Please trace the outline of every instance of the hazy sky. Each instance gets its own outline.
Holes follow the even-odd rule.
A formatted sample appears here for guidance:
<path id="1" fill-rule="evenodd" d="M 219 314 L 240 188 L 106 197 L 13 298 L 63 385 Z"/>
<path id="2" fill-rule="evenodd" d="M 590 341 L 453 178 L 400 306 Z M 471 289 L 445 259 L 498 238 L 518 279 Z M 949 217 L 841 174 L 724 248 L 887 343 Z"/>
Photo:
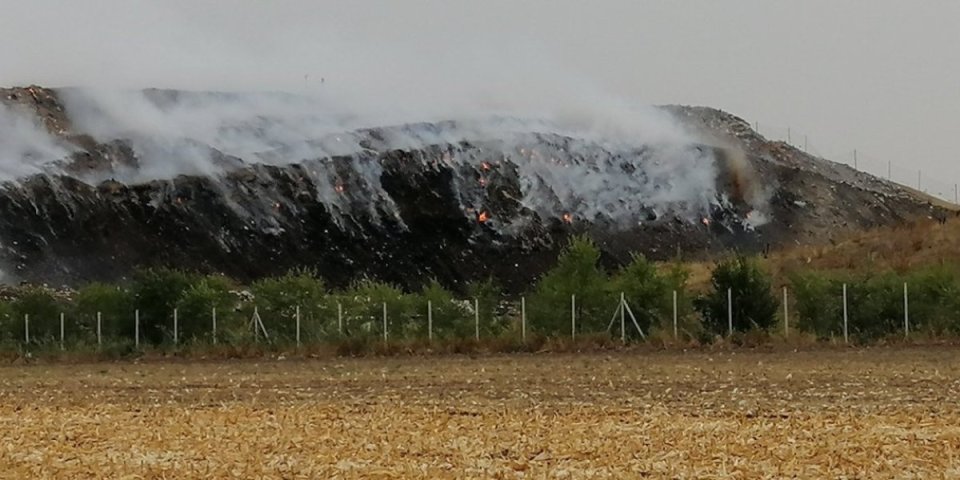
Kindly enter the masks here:
<path id="1" fill-rule="evenodd" d="M 854 147 L 875 173 L 885 172 L 888 159 L 900 167 L 894 177 L 916 182 L 916 167 L 945 185 L 960 181 L 960 158 L 954 140 L 960 131 L 960 1 L 662 1 L 618 0 L 589 2 L 557 0 L 494 1 L 346 1 L 288 0 L 264 1 L 2 0 L 0 19 L 0 85 L 97 85 L 207 89 L 259 89 L 298 91 L 341 86 L 358 100 L 409 105 L 458 104 L 458 99 L 469 97 L 490 102 L 558 103 L 599 91 L 630 101 L 708 105 L 732 112 L 758 125 L 765 136 L 785 138 L 790 125 L 795 144 L 801 145 L 806 134 L 812 151 L 849 162 Z"/>

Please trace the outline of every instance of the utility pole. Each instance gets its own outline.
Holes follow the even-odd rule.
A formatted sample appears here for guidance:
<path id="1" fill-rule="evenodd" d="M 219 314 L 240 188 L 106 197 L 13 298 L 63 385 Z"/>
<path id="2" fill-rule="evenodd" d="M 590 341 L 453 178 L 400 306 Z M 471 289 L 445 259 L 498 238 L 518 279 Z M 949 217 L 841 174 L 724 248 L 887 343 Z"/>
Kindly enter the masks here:
<path id="1" fill-rule="evenodd" d="M 859 170 L 858 165 L 858 158 L 857 151 L 858 150 L 854 149 L 853 154 L 854 168 L 857 170 Z"/>

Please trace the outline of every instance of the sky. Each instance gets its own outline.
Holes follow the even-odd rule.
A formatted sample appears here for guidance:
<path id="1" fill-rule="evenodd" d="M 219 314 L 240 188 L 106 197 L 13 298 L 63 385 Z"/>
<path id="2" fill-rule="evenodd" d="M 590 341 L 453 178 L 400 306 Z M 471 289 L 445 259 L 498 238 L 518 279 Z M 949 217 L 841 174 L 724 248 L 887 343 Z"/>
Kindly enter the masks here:
<path id="1" fill-rule="evenodd" d="M 786 139 L 788 127 L 794 144 L 835 160 L 851 162 L 856 148 L 860 167 L 885 175 L 889 160 L 896 180 L 915 184 L 920 169 L 924 188 L 950 189 L 960 178 L 960 155 L 953 141 L 960 127 L 960 1 L 731 0 L 725 1 L 564 0 L 484 1 L 164 0 L 0 1 L 0 85 L 87 86 L 310 92 L 320 88 L 340 89 L 346 101 L 403 107 L 410 111 L 445 111 L 477 104 L 560 108 L 569 102 L 592 102 L 599 98 L 638 103 L 703 105 L 719 108 L 746 119 L 768 137 Z"/>

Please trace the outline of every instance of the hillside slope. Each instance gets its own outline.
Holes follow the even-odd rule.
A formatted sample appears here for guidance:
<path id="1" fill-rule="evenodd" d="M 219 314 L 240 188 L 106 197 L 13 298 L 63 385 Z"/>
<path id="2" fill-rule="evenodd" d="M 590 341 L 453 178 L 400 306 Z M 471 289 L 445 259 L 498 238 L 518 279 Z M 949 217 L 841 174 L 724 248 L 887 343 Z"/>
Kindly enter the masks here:
<path id="1" fill-rule="evenodd" d="M 0 189 L 0 266 L 12 279 L 61 283 L 121 279 L 137 266 L 160 265 L 223 273 L 245 280 L 282 272 L 294 266 L 312 266 L 336 285 L 368 275 L 413 288 L 432 277 L 456 289 L 467 281 L 493 275 L 512 290 L 523 288 L 551 265 L 568 235 L 588 232 L 598 243 L 608 268 L 627 261 L 633 251 L 661 260 L 682 252 L 701 259 L 731 249 L 758 251 L 798 244 L 822 243 L 850 232 L 944 215 L 941 208 L 901 187 L 760 137 L 741 119 L 710 108 L 670 106 L 662 109 L 690 135 L 676 142 L 612 142 L 594 135 L 558 130 L 542 123 L 504 119 L 437 122 L 361 128 L 287 139 L 314 121 L 309 112 L 292 122 L 269 111 L 275 105 L 303 107 L 298 99 L 249 102 L 245 96 L 147 90 L 120 110 L 147 109 L 141 117 L 108 123 L 111 104 L 75 92 L 30 88 L 0 90 L 8 124 L 30 134 L 0 137 L 0 153 L 10 174 Z M 266 110 L 239 117 L 221 107 L 251 104 Z M 205 117 L 213 104 L 219 117 Z"/>

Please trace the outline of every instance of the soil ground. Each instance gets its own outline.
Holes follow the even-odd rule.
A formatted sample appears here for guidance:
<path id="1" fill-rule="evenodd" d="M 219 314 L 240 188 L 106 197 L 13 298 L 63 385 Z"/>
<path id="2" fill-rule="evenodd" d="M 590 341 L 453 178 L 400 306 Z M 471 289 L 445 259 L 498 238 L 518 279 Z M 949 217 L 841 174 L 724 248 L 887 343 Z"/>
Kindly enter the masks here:
<path id="1" fill-rule="evenodd" d="M 554 354 L 477 357 L 440 357 L 7 366 L 0 369 L 0 478 L 786 478 L 954 478 L 960 475 L 960 350 L 942 347 L 797 352 L 747 352 Z"/>

